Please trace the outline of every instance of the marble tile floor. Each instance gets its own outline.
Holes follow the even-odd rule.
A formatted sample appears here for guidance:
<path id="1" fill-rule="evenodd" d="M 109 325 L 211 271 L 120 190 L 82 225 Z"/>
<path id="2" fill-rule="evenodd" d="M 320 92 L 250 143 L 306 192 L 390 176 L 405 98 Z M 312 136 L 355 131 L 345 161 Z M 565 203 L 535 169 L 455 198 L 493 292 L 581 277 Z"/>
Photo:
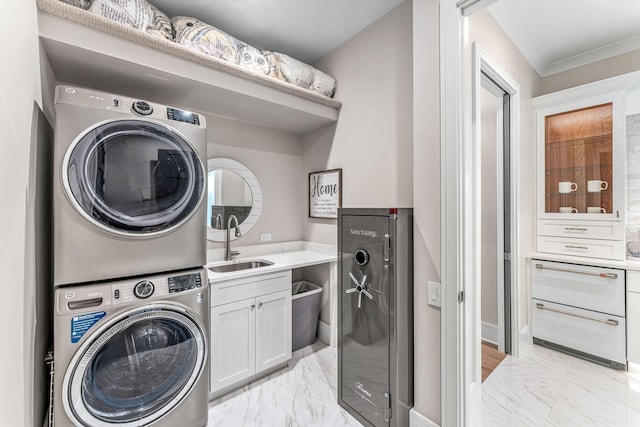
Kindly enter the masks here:
<path id="1" fill-rule="evenodd" d="M 499 427 L 503 426 L 578 427 L 623 427 L 640 426 L 640 370 L 632 366 L 627 372 L 612 369 L 536 345 L 531 345 L 521 352 L 521 358 L 507 357 L 491 374 L 481 386 L 482 393 L 480 410 L 472 416 L 472 426 L 484 426 Z"/>
<path id="2" fill-rule="evenodd" d="M 208 427 L 290 427 L 305 426 L 358 427 L 362 425 L 337 404 L 337 350 L 318 342 L 294 353 L 288 367 L 212 402 L 209 407 L 209 418 Z"/>

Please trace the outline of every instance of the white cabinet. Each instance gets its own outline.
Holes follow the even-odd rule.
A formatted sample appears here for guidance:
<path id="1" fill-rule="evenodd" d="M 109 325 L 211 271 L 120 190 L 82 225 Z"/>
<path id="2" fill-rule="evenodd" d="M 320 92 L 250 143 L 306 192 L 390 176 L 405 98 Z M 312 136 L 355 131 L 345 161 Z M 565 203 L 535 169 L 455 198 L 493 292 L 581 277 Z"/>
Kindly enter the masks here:
<path id="1" fill-rule="evenodd" d="M 640 363 L 640 272 L 627 270 L 627 357 L 629 362 Z"/>
<path id="2" fill-rule="evenodd" d="M 537 251 L 544 252 L 607 259 L 625 259 L 624 241 L 625 233 L 624 225 L 626 206 L 625 139 L 625 91 L 630 83 L 628 78 L 608 80 L 538 97 L 532 100 L 535 113 L 535 137 L 537 148 Z"/>
<path id="3" fill-rule="evenodd" d="M 211 373 L 210 392 L 214 393 L 245 380 L 270 368 L 285 362 L 291 358 L 291 270 L 273 273 L 211 284 Z"/>

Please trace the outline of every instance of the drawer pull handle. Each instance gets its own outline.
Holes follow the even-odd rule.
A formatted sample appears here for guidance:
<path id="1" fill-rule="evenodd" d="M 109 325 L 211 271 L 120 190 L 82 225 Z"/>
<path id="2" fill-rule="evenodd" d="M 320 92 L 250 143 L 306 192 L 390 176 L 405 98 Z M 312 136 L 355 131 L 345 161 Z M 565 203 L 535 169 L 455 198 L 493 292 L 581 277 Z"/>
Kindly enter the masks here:
<path id="1" fill-rule="evenodd" d="M 607 320 L 592 317 L 569 312 L 552 308 L 548 308 L 544 306 L 544 305 L 540 303 L 536 303 L 536 308 L 542 310 L 546 310 L 579 318 L 607 324 L 611 326 L 619 326 L 619 321 L 611 319 L 605 319 Z"/>
<path id="2" fill-rule="evenodd" d="M 585 232 L 589 230 L 587 228 L 569 227 L 564 227 L 565 231 L 569 231 L 569 232 L 574 231 Z"/>
<path id="3" fill-rule="evenodd" d="M 584 246 L 566 245 L 565 246 L 566 249 L 584 250 L 588 250 L 589 248 Z"/>
<path id="4" fill-rule="evenodd" d="M 603 278 L 610 278 L 617 279 L 619 274 L 613 273 L 601 273 L 584 271 L 568 269 L 563 268 L 546 266 L 542 264 L 536 264 L 536 269 L 544 269 L 562 272 L 572 273 L 598 277 Z"/>

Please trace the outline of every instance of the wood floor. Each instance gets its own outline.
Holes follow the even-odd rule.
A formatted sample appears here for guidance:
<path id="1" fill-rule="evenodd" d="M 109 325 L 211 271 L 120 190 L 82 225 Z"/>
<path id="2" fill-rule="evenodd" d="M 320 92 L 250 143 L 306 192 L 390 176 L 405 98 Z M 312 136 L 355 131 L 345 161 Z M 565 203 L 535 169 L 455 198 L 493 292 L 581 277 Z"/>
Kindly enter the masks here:
<path id="1" fill-rule="evenodd" d="M 501 362 L 507 355 L 499 351 L 497 345 L 492 344 L 482 341 L 482 382 L 486 381 L 485 380 Z"/>

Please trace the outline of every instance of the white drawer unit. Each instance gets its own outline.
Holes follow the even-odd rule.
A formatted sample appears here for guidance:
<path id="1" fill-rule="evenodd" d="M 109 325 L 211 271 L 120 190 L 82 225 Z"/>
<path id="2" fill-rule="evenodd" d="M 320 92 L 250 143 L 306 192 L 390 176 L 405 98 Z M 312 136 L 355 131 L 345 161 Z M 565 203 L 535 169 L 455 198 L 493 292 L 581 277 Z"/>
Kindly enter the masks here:
<path id="1" fill-rule="evenodd" d="M 624 260 L 626 256 L 625 253 L 625 246 L 624 241 L 608 240 L 588 239 L 565 237 L 558 237 L 538 235 L 537 240 L 537 247 L 539 252 L 553 253 L 556 254 L 594 258 L 618 260 Z"/>
<path id="2" fill-rule="evenodd" d="M 625 317 L 625 271 L 614 269 L 535 260 L 532 260 L 532 267 L 533 280 L 532 297 L 539 300 L 550 301 L 561 304 L 576 306 L 586 309 Z"/>
<path id="3" fill-rule="evenodd" d="M 590 239 L 613 240 L 624 240 L 625 224 L 621 222 L 585 221 L 559 220 L 538 220 L 537 225 L 538 230 L 538 235 Z"/>
<path id="4" fill-rule="evenodd" d="M 626 369 L 626 352 L 625 337 L 626 329 L 625 318 L 564 305 L 534 299 L 532 308 L 533 316 L 533 329 L 534 343 L 541 344 L 582 357 L 617 368 Z"/>
<path id="5" fill-rule="evenodd" d="M 626 337 L 625 270 L 533 259 L 531 264 L 532 278 L 532 331 L 534 343 L 542 345 L 618 369 L 626 369 L 627 351 Z"/>

